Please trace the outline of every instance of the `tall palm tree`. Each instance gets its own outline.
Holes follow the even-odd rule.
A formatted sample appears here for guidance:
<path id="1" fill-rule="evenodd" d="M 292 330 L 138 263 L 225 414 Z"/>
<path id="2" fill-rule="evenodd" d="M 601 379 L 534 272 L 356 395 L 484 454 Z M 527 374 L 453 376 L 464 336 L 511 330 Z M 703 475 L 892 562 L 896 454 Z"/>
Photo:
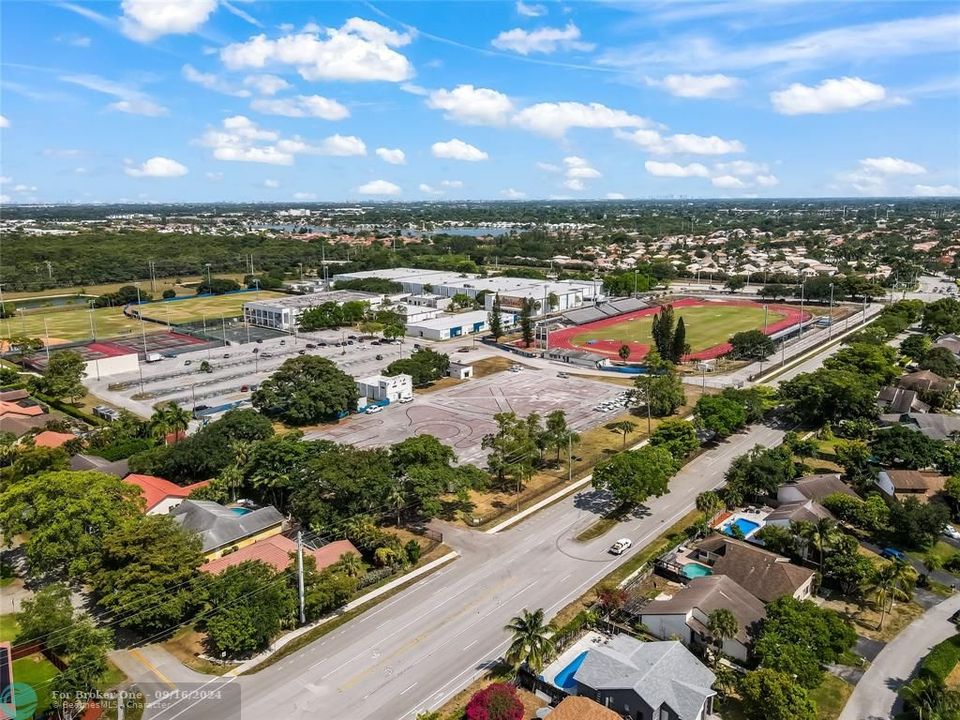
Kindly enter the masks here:
<path id="1" fill-rule="evenodd" d="M 551 637 L 554 629 L 552 624 L 544 624 L 544 610 L 540 608 L 532 612 L 528 610 L 523 610 L 521 615 L 515 617 L 505 626 L 505 630 L 510 631 L 513 635 L 511 643 L 506 653 L 505 658 L 516 670 L 525 664 L 535 674 L 539 674 L 542 670 L 545 663 L 554 650 L 554 646 Z"/>
<path id="2" fill-rule="evenodd" d="M 622 448 L 625 448 L 627 435 L 633 432 L 638 425 L 628 420 L 624 420 L 609 424 L 609 429 L 622 433 Z"/>
<path id="3" fill-rule="evenodd" d="M 723 642 L 728 639 L 733 638 L 739 630 L 739 624 L 734 614 L 728 608 L 717 608 L 711 612 L 708 616 L 707 628 L 717 649 L 716 659 L 719 660 L 723 647 Z"/>
<path id="4" fill-rule="evenodd" d="M 892 589 L 889 594 L 890 598 L 890 611 L 892 612 L 895 601 L 899 599 L 904 600 L 909 600 L 910 596 L 910 592 L 916 580 L 916 571 L 907 563 L 901 560 L 897 560 L 891 564 Z"/>
<path id="5" fill-rule="evenodd" d="M 394 482 L 388 491 L 387 502 L 396 511 L 396 522 L 398 528 L 401 524 L 403 511 L 406 504 L 406 494 L 404 484 L 404 479 L 401 478 Z"/>
<path id="6" fill-rule="evenodd" d="M 157 406 L 149 421 L 150 434 L 157 439 L 165 438 L 171 433 L 178 434 L 187 430 L 192 417 L 190 412 L 171 401 Z"/>
<path id="7" fill-rule="evenodd" d="M 876 603 L 880 605 L 881 615 L 878 629 L 882 629 L 885 616 L 888 610 L 887 605 L 889 600 L 889 611 L 892 612 L 896 599 L 909 599 L 909 589 L 916 578 L 913 568 L 903 561 L 896 561 L 878 569 L 868 588 L 875 595 Z"/>
<path id="8" fill-rule="evenodd" d="M 696 499 L 696 506 L 697 510 L 705 515 L 708 519 L 712 519 L 721 508 L 723 503 L 718 494 L 713 491 L 706 491 L 699 494 Z"/>
<path id="9" fill-rule="evenodd" d="M 362 560 L 361 556 L 354 552 L 350 552 L 342 555 L 337 564 L 342 572 L 348 576 L 357 579 L 362 578 L 366 573 L 366 565 Z"/>

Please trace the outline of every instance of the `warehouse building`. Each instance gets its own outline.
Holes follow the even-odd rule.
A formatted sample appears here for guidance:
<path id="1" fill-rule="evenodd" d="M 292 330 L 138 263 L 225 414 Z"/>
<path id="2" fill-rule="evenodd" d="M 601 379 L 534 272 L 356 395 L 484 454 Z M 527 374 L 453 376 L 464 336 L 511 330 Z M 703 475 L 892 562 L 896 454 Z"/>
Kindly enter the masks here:
<path id="1" fill-rule="evenodd" d="M 488 312 L 479 310 L 441 316 L 416 322 L 408 322 L 406 329 L 406 334 L 411 337 L 416 337 L 439 341 L 472 334 L 489 332 L 488 317 Z M 511 327 L 517 323 L 517 316 L 510 313 L 502 313 L 503 328 Z"/>
<path id="2" fill-rule="evenodd" d="M 373 293 L 345 290 L 333 290 L 298 296 L 290 296 L 252 301 L 243 305 L 244 321 L 253 325 L 289 332 L 294 331 L 302 314 L 308 310 L 332 302 L 342 306 L 345 302 L 358 301 L 366 302 L 373 308 L 380 307 L 384 296 Z"/>
<path id="3" fill-rule="evenodd" d="M 412 376 L 405 374 L 399 374 L 394 376 L 377 375 L 357 380 L 356 382 L 358 394 L 360 398 L 359 406 L 361 409 L 368 404 L 367 401 L 382 402 L 396 402 L 402 397 L 408 397 L 413 395 Z"/>

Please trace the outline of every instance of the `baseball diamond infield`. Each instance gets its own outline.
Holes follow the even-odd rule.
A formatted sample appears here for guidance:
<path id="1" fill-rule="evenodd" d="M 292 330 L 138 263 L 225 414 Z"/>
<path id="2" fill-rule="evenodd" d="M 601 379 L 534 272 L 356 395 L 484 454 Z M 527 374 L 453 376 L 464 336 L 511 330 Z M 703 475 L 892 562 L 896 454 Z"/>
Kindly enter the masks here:
<path id="1" fill-rule="evenodd" d="M 729 338 L 736 333 L 757 328 L 769 335 L 811 318 L 811 314 L 787 305 L 768 304 L 764 305 L 748 301 L 683 298 L 671 303 L 677 319 L 684 318 L 687 339 L 692 351 L 684 360 L 703 360 L 716 358 L 730 351 Z M 549 347 L 585 350 L 619 360 L 618 351 L 624 343 L 632 350 L 628 361 L 636 362 L 644 358 L 652 344 L 651 331 L 653 317 L 662 308 L 654 307 L 553 332 L 549 336 Z M 766 313 L 766 328 L 763 320 Z"/>

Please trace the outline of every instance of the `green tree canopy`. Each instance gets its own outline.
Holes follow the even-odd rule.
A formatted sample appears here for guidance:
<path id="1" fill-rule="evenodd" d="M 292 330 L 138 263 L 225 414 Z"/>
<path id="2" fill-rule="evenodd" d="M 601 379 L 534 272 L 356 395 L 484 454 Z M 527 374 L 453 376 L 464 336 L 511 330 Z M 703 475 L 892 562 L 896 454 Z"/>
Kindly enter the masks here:
<path id="1" fill-rule="evenodd" d="M 734 358 L 738 359 L 761 360 L 765 359 L 771 355 L 775 349 L 774 341 L 760 330 L 754 329 L 736 333 L 729 340 L 731 347 L 729 355 Z"/>
<path id="2" fill-rule="evenodd" d="M 682 462 L 688 455 L 700 447 L 700 443 L 697 435 L 695 426 L 689 421 L 679 418 L 667 418 L 660 422 L 650 439 L 650 446 L 666 448 L 678 463 Z"/>
<path id="3" fill-rule="evenodd" d="M 647 445 L 637 450 L 622 452 L 598 464 L 595 468 L 592 482 L 597 489 L 608 489 L 620 504 L 639 505 L 652 496 L 658 497 L 666 493 L 669 481 L 678 468 L 676 462 L 668 450 L 663 447 Z"/>
<path id="4" fill-rule="evenodd" d="M 745 713 L 749 720 L 817 720 L 816 706 L 805 688 L 795 682 L 789 674 L 765 668 L 746 673 L 740 684 L 740 693 L 744 702 Z"/>
<path id="5" fill-rule="evenodd" d="M 701 428 L 715 432 L 719 438 L 728 437 L 746 425 L 747 419 L 747 413 L 742 403 L 722 395 L 704 395 L 698 401 L 695 408 L 696 422 Z"/>
<path id="6" fill-rule="evenodd" d="M 633 399 L 636 406 L 646 411 L 648 407 L 651 415 L 655 417 L 662 417 L 673 414 L 685 401 L 682 383 L 672 363 L 664 361 L 656 351 L 651 350 L 645 358 L 646 373 L 636 378 Z"/>
<path id="7" fill-rule="evenodd" d="M 260 387 L 253 395 L 253 405 L 266 415 L 296 426 L 330 421 L 356 409 L 357 389 L 354 379 L 339 369 L 335 363 L 324 357 L 305 355 L 286 360 Z"/>
<path id="8" fill-rule="evenodd" d="M 34 385 L 38 391 L 52 398 L 57 399 L 67 398 L 75 400 L 86 394 L 82 381 L 86 374 L 85 362 L 80 354 L 71 350 L 55 351 L 51 356 L 43 376 L 35 380 Z"/>

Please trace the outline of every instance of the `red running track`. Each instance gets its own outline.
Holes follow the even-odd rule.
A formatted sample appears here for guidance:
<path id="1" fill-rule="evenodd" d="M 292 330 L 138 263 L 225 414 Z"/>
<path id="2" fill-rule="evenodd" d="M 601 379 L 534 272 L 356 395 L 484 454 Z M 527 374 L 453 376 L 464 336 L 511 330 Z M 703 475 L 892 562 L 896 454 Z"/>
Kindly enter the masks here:
<path id="1" fill-rule="evenodd" d="M 661 308 L 657 306 L 553 332 L 549 337 L 550 348 L 562 348 L 574 350 L 585 350 L 609 356 L 612 360 L 620 360 L 618 353 L 622 343 L 618 340 L 600 340 L 586 345 L 574 345 L 572 338 L 583 333 L 616 325 L 629 320 L 656 314 Z M 803 312 L 792 306 L 767 303 L 767 307 L 770 311 L 785 316 L 780 320 L 767 326 L 765 334 L 770 335 L 812 317 L 811 313 Z M 713 302 L 709 302 L 694 298 L 685 298 L 669 303 L 675 308 L 716 305 L 762 307 L 756 303 L 749 301 L 728 300 Z M 726 354 L 732 349 L 730 344 L 725 342 L 685 356 L 684 361 L 713 359 Z M 628 342 L 631 352 L 628 361 L 633 362 L 642 360 L 650 349 L 647 344 L 636 342 Z"/>

